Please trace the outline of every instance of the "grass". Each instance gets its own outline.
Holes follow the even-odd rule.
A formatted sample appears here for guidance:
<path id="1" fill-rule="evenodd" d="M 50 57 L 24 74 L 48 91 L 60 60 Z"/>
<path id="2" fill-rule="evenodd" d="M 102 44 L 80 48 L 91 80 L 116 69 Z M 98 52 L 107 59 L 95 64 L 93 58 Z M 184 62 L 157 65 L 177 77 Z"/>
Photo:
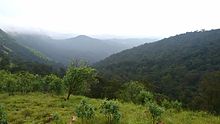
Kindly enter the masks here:
<path id="1" fill-rule="evenodd" d="M 80 103 L 81 99 L 86 98 L 82 96 L 71 96 L 69 101 L 65 101 L 63 96 L 58 96 L 49 94 L 37 93 L 32 93 L 25 95 L 21 95 L 9 96 L 3 93 L 4 94 L 0 94 L 0 103 L 4 106 L 8 116 L 9 124 L 39 124 L 50 123 L 65 124 L 70 122 L 71 118 L 74 114 L 74 110 L 76 106 Z M 178 112 L 168 110 L 162 115 L 162 119 L 165 124 L 220 124 L 220 117 L 208 114 L 209 113 L 201 112 L 184 111 Z M 126 103 L 118 102 L 122 116 L 121 121 L 120 119 L 120 124 L 152 124 L 151 118 L 150 114 L 144 106 L 132 104 L 133 103 Z M 105 124 L 105 117 L 98 112 L 97 110 L 96 117 L 89 122 L 92 124 Z M 101 99 L 93 99 L 89 98 L 89 103 L 93 104 L 98 109 L 102 101 Z M 80 124 L 82 120 L 78 119 L 74 124 Z M 56 120 L 53 118 L 55 117 L 60 118 Z"/>

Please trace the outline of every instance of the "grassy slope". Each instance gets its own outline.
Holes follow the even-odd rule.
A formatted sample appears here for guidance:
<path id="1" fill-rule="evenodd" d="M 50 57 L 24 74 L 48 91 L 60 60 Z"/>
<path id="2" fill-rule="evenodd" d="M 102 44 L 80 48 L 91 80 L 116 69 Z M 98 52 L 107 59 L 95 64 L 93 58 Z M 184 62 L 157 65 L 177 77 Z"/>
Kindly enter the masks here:
<path id="1" fill-rule="evenodd" d="M 79 103 L 81 99 L 86 98 L 81 96 L 71 96 L 70 101 L 64 101 L 63 96 L 53 96 L 49 94 L 35 93 L 30 93 L 32 94 L 22 95 L 9 96 L 6 94 L 0 94 L 0 104 L 4 105 L 8 114 L 9 123 L 12 124 L 34 123 L 38 124 L 41 123 L 45 123 L 51 115 L 57 113 L 64 123 L 69 123 L 70 119 L 73 114 L 74 109 Z M 163 121 L 167 124 L 220 124 L 220 117 L 207 114 L 208 113 L 200 112 L 183 111 L 178 113 L 176 112 L 170 112 L 166 111 L 163 115 Z M 143 106 L 139 106 L 129 103 L 120 103 L 119 101 L 120 110 L 122 114 L 121 124 L 151 124 L 151 119 L 150 115 Z M 95 119 L 90 123 L 94 124 L 104 124 L 105 120 L 104 117 L 97 112 Z M 90 103 L 95 105 L 98 108 L 102 101 L 98 99 L 89 99 Z M 80 124 L 79 118 L 76 124 Z"/>

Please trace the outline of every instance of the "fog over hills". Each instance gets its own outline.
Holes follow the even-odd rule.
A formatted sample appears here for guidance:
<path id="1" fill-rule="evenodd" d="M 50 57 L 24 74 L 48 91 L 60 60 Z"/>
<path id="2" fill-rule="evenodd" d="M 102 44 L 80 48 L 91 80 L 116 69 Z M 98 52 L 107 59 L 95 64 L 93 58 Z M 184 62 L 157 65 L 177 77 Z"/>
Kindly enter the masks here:
<path id="1" fill-rule="evenodd" d="M 15 40 L 18 44 L 28 47 L 32 48 L 43 53 L 44 54 L 49 58 L 57 62 L 67 65 L 71 59 L 82 59 L 90 63 L 98 62 L 99 61 L 111 55 L 112 54 L 119 52 L 123 50 L 131 48 L 135 46 L 149 42 L 155 41 L 155 39 L 146 38 L 146 39 L 114 39 L 110 39 L 106 40 L 94 38 L 84 35 L 79 35 L 74 37 L 68 38 L 66 38 L 72 36 L 67 34 L 65 36 L 61 34 L 64 38 L 55 39 L 58 34 L 52 33 L 54 37 L 48 36 L 49 33 L 43 34 L 42 33 L 44 32 L 36 32 L 38 33 L 33 32 L 27 33 L 29 32 L 15 32 L 11 31 L 9 32 L 8 32 Z"/>

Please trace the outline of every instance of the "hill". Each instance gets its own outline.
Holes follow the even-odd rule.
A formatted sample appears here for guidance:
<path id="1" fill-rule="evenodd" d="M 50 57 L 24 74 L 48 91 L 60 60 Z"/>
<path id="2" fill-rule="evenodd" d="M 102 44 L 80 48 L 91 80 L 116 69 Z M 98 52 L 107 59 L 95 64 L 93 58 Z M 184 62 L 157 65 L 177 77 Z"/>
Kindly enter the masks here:
<path id="1" fill-rule="evenodd" d="M 156 42 L 150 43 L 145 44 L 131 49 L 125 50 L 119 53 L 112 55 L 104 60 L 99 62 L 94 65 L 101 73 L 103 73 L 104 77 L 110 80 L 118 80 L 121 82 L 126 82 L 130 80 L 136 80 L 144 82 L 148 86 L 152 89 L 157 92 L 162 93 L 172 98 L 181 100 L 187 106 L 194 106 L 193 108 L 207 109 L 220 112 L 219 103 L 220 105 L 219 77 L 217 79 L 218 72 L 220 69 L 220 30 L 212 30 L 210 31 L 203 31 L 189 32 L 182 34 L 163 39 Z M 212 101 L 212 103 L 208 103 L 207 101 Z M 207 85 L 210 87 L 207 90 Z M 206 79 L 209 77 L 214 77 L 212 78 Z"/>
<path id="2" fill-rule="evenodd" d="M 62 63 L 66 65 L 70 62 L 70 60 L 74 58 L 81 59 L 87 61 L 91 64 L 99 61 L 113 54 L 129 48 L 131 48 L 137 45 L 139 45 L 146 42 L 154 41 L 154 39 L 116 39 L 102 40 L 86 36 L 87 35 L 81 35 L 74 37 L 66 39 L 54 39 L 46 35 L 42 34 L 32 34 L 22 33 L 10 32 L 9 34 L 15 39 L 16 39 L 17 43 L 24 46 L 27 46 L 41 52 L 49 58 L 57 62 Z"/>
<path id="3" fill-rule="evenodd" d="M 33 51 L 31 51 L 28 49 L 16 43 L 16 41 L 6 33 L 2 30 L 0 28 L 0 53 L 3 54 L 7 55 L 8 56 L 12 59 L 15 60 L 20 60 L 18 59 L 25 61 L 29 61 L 42 62 L 43 60 L 38 56 L 33 53 Z"/>
<path id="4" fill-rule="evenodd" d="M 84 35 L 80 35 L 76 37 L 67 39 L 53 39 L 48 36 L 44 35 L 30 34 L 10 33 L 13 38 L 16 39 L 17 43 L 33 48 L 41 52 L 47 56 L 48 57 L 57 62 L 59 62 L 65 64 L 65 65 L 69 63 L 71 59 L 76 58 L 85 60 L 89 62 L 89 63 L 93 63 L 103 59 L 108 56 L 112 54 L 120 51 L 126 48 L 122 45 L 115 43 L 105 42 L 101 40 L 89 37 Z"/>
<path id="5" fill-rule="evenodd" d="M 1 103 L 4 107 L 8 116 L 8 120 L 10 124 L 25 123 L 23 124 L 30 123 L 48 123 L 55 124 L 57 123 L 61 124 L 70 123 L 72 116 L 75 116 L 74 111 L 80 102 L 80 100 L 84 99 L 87 97 L 79 96 L 74 96 L 69 99 L 71 100 L 65 101 L 63 100 L 63 96 L 59 96 L 47 94 L 39 93 L 28 93 L 30 94 L 22 95 L 8 96 L 8 94 L 0 94 L 0 99 Z M 185 111 L 177 112 L 168 110 L 162 115 L 162 119 L 165 124 L 190 124 L 188 123 L 197 124 L 219 124 L 220 122 L 219 116 L 214 116 L 204 112 L 199 112 Z M 120 112 L 122 116 L 121 121 L 120 119 L 120 124 L 150 124 L 152 123 L 150 114 L 147 108 L 143 106 L 130 103 L 126 103 L 118 102 Z M 98 110 L 94 119 L 90 120 L 91 123 L 100 124 L 104 124 L 106 120 L 105 119 L 104 115 L 99 114 Z M 93 104 L 97 109 L 104 100 L 87 98 L 90 104 Z M 76 124 L 82 124 L 80 119 L 78 117 L 76 120 Z"/>
<path id="6" fill-rule="evenodd" d="M 61 73 L 59 69 L 64 67 L 61 64 L 50 61 L 52 60 L 40 52 L 34 49 L 27 46 L 21 45 L 17 43 L 17 41 L 7 34 L 7 33 L 0 29 L 0 69 L 4 69 L 12 72 L 23 71 L 28 71 L 32 73 L 43 75 L 50 73 Z"/>

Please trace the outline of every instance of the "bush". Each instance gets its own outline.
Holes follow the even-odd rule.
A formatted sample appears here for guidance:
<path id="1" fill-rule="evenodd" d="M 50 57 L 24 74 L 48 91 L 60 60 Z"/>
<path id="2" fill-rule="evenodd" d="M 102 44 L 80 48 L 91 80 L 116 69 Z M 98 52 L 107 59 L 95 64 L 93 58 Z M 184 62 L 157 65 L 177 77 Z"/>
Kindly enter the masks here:
<path id="1" fill-rule="evenodd" d="M 81 100 L 80 104 L 79 105 L 79 107 L 78 105 L 75 111 L 75 112 L 77 116 L 77 117 L 81 118 L 82 122 L 82 124 L 84 124 L 84 122 L 87 123 L 87 121 L 93 118 L 94 118 L 95 114 L 95 109 L 92 105 L 88 104 L 88 103 L 85 99 Z"/>
<path id="2" fill-rule="evenodd" d="M 160 120 L 161 118 L 161 116 L 164 111 L 164 109 L 155 103 L 148 103 L 148 108 L 152 116 L 152 118 L 153 124 L 155 124 L 155 122 Z"/>
<path id="3" fill-rule="evenodd" d="M 166 99 L 164 99 L 161 104 L 163 108 L 164 107 L 166 109 L 171 109 L 172 107 L 171 103 Z"/>
<path id="4" fill-rule="evenodd" d="M 62 119 L 58 113 L 53 113 L 51 117 L 53 123 L 54 122 L 56 124 L 64 124 L 63 120 Z"/>
<path id="5" fill-rule="evenodd" d="M 152 93 L 144 90 L 143 90 L 138 94 L 137 99 L 138 103 L 143 105 L 149 102 L 153 102 L 154 97 Z"/>
<path id="6" fill-rule="evenodd" d="M 119 112 L 119 107 L 114 101 L 110 101 L 104 100 L 105 101 L 101 104 L 100 109 L 101 109 L 100 112 L 101 113 L 105 115 L 107 120 L 107 123 L 110 124 L 118 123 L 121 117 L 121 114 Z"/>
<path id="7" fill-rule="evenodd" d="M 172 108 L 178 111 L 179 112 L 180 111 L 182 107 L 182 103 L 177 101 L 178 100 L 174 101 L 169 101 L 165 99 L 164 99 L 161 104 L 165 109 L 171 109 Z"/>
<path id="8" fill-rule="evenodd" d="M 5 111 L 4 110 L 3 106 L 1 104 L 0 107 L 0 124 L 8 124 L 7 119 L 7 115 Z"/>
<path id="9" fill-rule="evenodd" d="M 172 107 L 178 111 L 179 112 L 180 111 L 182 107 L 182 103 L 177 101 L 176 99 L 175 101 L 171 101 L 171 103 Z"/>
<path id="10" fill-rule="evenodd" d="M 64 85 L 63 80 L 56 76 L 57 75 L 51 74 L 50 75 L 46 75 L 43 79 L 42 88 L 44 92 L 48 92 L 57 94 L 58 95 L 63 93 L 64 91 Z"/>

